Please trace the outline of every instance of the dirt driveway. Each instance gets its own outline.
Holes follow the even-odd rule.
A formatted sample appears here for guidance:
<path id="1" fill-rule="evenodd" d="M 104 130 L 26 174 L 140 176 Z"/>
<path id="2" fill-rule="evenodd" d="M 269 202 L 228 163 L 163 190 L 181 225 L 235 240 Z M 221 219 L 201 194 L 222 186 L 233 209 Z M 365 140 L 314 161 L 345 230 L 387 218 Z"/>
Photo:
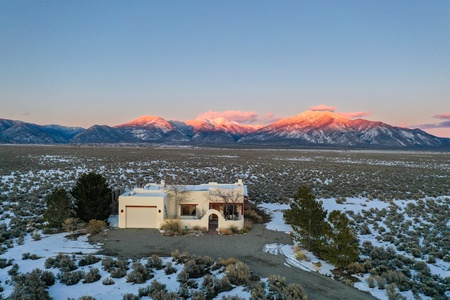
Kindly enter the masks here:
<path id="1" fill-rule="evenodd" d="M 171 256 L 171 252 L 177 249 L 198 255 L 205 255 L 215 258 L 225 258 L 234 257 L 247 263 L 252 271 L 261 276 L 266 277 L 273 274 L 277 274 L 285 277 L 288 283 L 297 283 L 301 285 L 308 295 L 308 299 L 376 299 L 369 294 L 347 286 L 328 277 L 315 273 L 308 272 L 285 265 L 285 257 L 266 253 L 262 251 L 265 244 L 273 243 L 292 244 L 290 236 L 284 233 L 265 229 L 265 225 L 256 225 L 248 234 L 231 236 L 207 235 L 196 237 L 162 237 L 157 229 L 117 229 L 111 230 L 104 236 L 98 236 L 92 237 L 91 242 L 96 243 L 103 243 L 103 253 L 108 255 L 135 258 L 150 257 L 153 253 L 164 257 Z"/>

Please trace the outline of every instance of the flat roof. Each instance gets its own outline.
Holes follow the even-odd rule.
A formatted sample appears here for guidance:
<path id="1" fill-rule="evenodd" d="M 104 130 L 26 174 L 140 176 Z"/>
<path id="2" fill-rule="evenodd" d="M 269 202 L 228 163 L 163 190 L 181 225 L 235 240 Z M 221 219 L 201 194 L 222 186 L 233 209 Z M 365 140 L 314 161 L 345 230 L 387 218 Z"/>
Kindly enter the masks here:
<path id="1" fill-rule="evenodd" d="M 136 188 L 131 191 L 128 191 L 121 195 L 126 196 L 135 196 L 158 197 L 165 197 L 170 190 L 170 186 L 163 186 L 155 183 L 151 183 L 144 186 L 144 188 Z M 229 189 L 244 188 L 244 196 L 248 196 L 247 189 L 246 185 L 236 183 L 228 184 L 230 183 L 224 184 L 218 183 L 211 183 L 196 185 L 176 185 L 188 191 L 208 191 L 211 189 Z"/>

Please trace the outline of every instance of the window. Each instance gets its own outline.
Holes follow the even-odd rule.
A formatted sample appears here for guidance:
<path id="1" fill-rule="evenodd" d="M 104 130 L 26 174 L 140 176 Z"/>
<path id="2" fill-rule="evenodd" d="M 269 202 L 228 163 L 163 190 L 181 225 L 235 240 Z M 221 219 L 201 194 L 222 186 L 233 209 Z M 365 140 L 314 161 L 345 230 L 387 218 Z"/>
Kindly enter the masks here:
<path id="1" fill-rule="evenodd" d="M 184 216 L 196 216 L 196 211 L 197 205 L 195 204 L 181 204 L 181 215 Z"/>

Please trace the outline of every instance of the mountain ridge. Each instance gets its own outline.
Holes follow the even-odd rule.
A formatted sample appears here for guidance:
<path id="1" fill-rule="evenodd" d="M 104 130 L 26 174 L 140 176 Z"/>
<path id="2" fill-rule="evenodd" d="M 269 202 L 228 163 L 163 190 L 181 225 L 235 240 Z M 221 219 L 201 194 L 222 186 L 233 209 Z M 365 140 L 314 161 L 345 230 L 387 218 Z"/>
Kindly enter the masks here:
<path id="1" fill-rule="evenodd" d="M 128 122 L 114 126 L 100 125 L 94 125 L 86 129 L 79 127 L 69 127 L 58 125 L 38 125 L 15 120 L 0 119 L 0 143 L 8 144 L 155 144 L 190 145 L 217 145 L 298 147 L 315 147 L 372 148 L 392 148 L 407 149 L 411 148 L 450 149 L 450 138 L 443 138 L 434 136 L 419 129 L 412 129 L 393 126 L 379 121 L 371 121 L 363 119 L 348 119 L 338 114 L 327 111 L 306 111 L 297 115 L 282 119 L 262 127 L 238 123 L 221 118 L 211 119 L 198 119 L 186 121 L 179 121 L 167 120 L 158 116 L 145 115 Z"/>

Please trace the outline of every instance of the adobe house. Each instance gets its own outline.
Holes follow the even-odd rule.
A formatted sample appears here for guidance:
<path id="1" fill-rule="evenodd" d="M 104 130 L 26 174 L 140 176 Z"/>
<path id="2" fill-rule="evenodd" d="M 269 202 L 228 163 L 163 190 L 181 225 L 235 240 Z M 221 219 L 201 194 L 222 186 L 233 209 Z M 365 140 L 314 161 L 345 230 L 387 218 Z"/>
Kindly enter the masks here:
<path id="1" fill-rule="evenodd" d="M 164 181 L 159 184 L 154 183 L 148 184 L 143 188 L 136 188 L 119 196 L 119 206 L 118 211 L 119 219 L 118 228 L 160 228 L 161 224 L 167 219 L 172 218 L 180 218 L 183 227 L 190 228 L 195 226 L 220 228 L 228 228 L 235 225 L 238 229 L 244 228 L 244 199 L 247 195 L 247 190 L 241 179 L 237 183 L 231 184 L 222 184 L 215 182 L 211 182 L 207 184 L 195 185 L 166 185 Z"/>

